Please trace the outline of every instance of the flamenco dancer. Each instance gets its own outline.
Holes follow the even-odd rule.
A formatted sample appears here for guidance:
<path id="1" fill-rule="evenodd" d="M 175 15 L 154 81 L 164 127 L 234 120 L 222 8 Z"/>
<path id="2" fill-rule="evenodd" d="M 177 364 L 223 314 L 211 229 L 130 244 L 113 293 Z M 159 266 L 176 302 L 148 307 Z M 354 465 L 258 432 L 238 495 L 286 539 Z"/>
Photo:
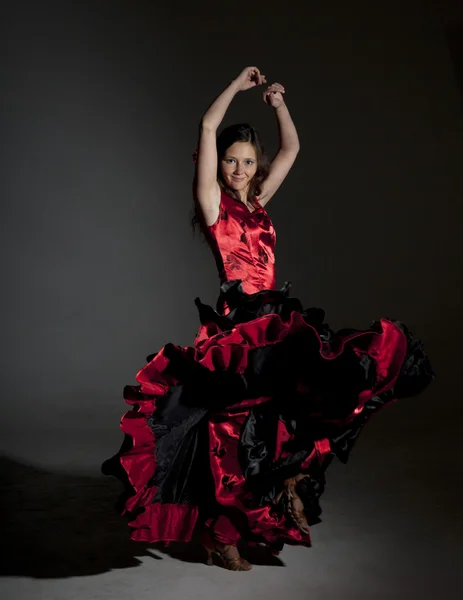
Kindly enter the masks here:
<path id="1" fill-rule="evenodd" d="M 264 101 L 274 109 L 279 128 L 280 149 L 271 163 L 254 128 L 243 123 L 216 133 L 235 94 L 267 83 L 257 66 L 247 68 L 219 95 L 202 117 L 193 188 L 195 204 L 193 223 L 200 226 L 215 257 L 221 284 L 216 310 L 196 299 L 201 325 L 193 346 L 184 347 L 168 344 L 151 356 L 136 376 L 137 384 L 124 387 L 124 399 L 133 408 L 122 417 L 121 428 L 125 435 L 121 450 L 101 466 L 104 474 L 117 476 L 126 486 L 120 501 L 120 512 L 128 517 L 133 540 L 147 542 L 190 541 L 195 530 L 200 530 L 209 565 L 216 554 L 226 569 L 248 571 L 252 565 L 240 556 L 237 543 L 264 544 L 275 554 L 286 544 L 311 546 L 309 526 L 320 522 L 320 496 L 324 490 L 326 469 L 335 456 L 345 463 L 362 427 L 377 410 L 396 399 L 420 393 L 435 376 L 420 341 L 412 337 L 404 323 L 383 318 L 364 330 L 344 329 L 334 333 L 324 321 L 324 311 L 317 308 L 304 309 L 299 300 L 289 296 L 290 283 L 275 289 L 274 263 L 275 230 L 265 208 L 291 169 L 299 150 L 298 136 L 284 99 L 285 87 L 275 82 L 263 91 Z"/>

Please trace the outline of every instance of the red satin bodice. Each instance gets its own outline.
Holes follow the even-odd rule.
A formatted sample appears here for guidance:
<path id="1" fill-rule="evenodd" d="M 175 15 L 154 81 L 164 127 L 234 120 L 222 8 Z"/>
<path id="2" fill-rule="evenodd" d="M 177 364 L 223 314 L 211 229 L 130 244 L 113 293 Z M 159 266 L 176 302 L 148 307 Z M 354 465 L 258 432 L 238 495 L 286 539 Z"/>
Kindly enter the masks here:
<path id="1" fill-rule="evenodd" d="M 261 205 L 251 213 L 243 203 L 228 196 L 225 192 L 221 191 L 221 199 L 218 219 L 213 225 L 205 228 L 205 234 L 215 258 L 221 283 L 225 281 L 240 279 L 246 293 L 251 294 L 264 289 L 275 289 L 275 258 L 274 251 L 276 240 L 275 230 L 268 214 Z"/>

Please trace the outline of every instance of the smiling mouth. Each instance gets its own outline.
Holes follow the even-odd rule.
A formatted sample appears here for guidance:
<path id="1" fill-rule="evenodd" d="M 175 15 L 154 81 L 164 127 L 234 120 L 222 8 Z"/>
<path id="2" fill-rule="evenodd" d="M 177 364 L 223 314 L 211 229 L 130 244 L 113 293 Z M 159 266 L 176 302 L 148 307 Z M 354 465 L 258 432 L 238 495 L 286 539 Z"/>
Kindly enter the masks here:
<path id="1" fill-rule="evenodd" d="M 232 179 L 233 179 L 237 181 L 244 181 L 245 178 L 240 178 L 233 176 L 232 175 Z"/>

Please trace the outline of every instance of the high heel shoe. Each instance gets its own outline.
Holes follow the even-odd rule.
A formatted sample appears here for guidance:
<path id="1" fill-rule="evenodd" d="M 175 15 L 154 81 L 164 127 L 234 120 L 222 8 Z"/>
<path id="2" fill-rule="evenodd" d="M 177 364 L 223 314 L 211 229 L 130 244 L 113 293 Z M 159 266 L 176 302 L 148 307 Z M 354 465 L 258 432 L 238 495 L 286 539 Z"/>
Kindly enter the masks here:
<path id="1" fill-rule="evenodd" d="M 209 533 L 204 533 L 202 537 L 202 544 L 207 553 L 207 558 L 206 565 L 211 566 L 214 564 L 212 555 L 215 554 L 220 560 L 224 568 L 234 571 L 248 571 L 252 569 L 252 565 L 240 556 L 236 547 L 232 545 L 219 544 L 213 540 Z M 235 553 L 232 549 L 235 549 L 237 555 L 227 555 L 231 549 L 233 554 Z"/>
<path id="2" fill-rule="evenodd" d="M 291 518 L 300 531 L 306 535 L 310 533 L 309 526 L 304 511 L 304 505 L 296 490 L 296 484 L 299 480 L 311 476 L 307 475 L 299 474 L 295 477 L 285 480 L 284 484 L 284 488 L 278 495 L 275 500 L 276 504 L 279 502 L 283 494 L 287 497 L 287 510 Z"/>
<path id="3" fill-rule="evenodd" d="M 304 512 L 304 507 L 303 503 L 301 499 L 298 495 L 296 491 L 296 480 L 294 477 L 287 485 L 287 490 L 289 502 L 288 509 L 289 509 L 289 513 L 295 523 L 301 532 L 305 534 L 309 534 L 310 529 Z"/>

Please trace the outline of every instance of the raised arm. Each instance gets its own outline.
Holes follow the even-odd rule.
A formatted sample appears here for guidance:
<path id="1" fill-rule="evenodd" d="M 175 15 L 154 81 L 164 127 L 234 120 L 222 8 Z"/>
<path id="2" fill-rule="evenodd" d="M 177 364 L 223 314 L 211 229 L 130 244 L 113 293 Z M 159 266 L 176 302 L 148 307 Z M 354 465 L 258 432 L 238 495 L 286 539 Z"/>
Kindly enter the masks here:
<path id="1" fill-rule="evenodd" d="M 217 220 L 220 201 L 220 190 L 217 180 L 217 173 L 218 161 L 216 145 L 216 133 L 232 100 L 238 92 L 246 90 L 266 82 L 265 78 L 256 67 L 246 67 L 215 100 L 203 116 L 200 125 L 194 189 L 195 201 L 199 207 L 206 225 L 211 225 Z"/>
<path id="2" fill-rule="evenodd" d="M 264 93 L 264 100 L 274 108 L 278 124 L 280 141 L 280 147 L 278 152 L 271 164 L 269 175 L 262 185 L 262 190 L 259 200 L 262 205 L 265 205 L 275 193 L 285 179 L 295 160 L 300 148 L 298 134 L 287 107 L 284 101 L 283 96 L 285 90 L 283 86 L 277 83 L 273 83 Z"/>

